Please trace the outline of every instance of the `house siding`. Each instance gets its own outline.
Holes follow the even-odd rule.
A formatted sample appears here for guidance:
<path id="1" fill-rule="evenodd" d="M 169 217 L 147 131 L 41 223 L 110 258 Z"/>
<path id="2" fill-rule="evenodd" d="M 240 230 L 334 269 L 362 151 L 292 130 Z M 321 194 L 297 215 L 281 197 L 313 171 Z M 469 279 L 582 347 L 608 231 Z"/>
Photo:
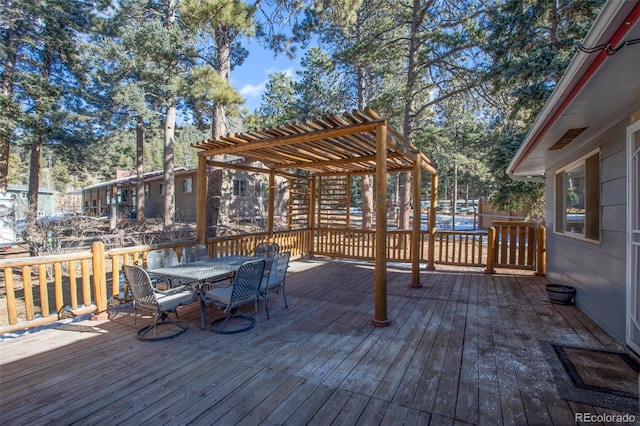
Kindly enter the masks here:
<path id="1" fill-rule="evenodd" d="M 599 242 L 590 242 L 551 232 L 549 233 L 547 243 L 547 275 L 552 283 L 576 286 L 576 304 L 604 329 L 621 342 L 625 342 L 626 312 L 626 156 L 626 127 L 628 123 L 624 122 L 603 136 L 594 141 L 559 167 L 566 165 L 595 148 L 599 148 L 601 155 L 600 173 L 601 177 L 601 225 Z M 546 190 L 548 229 L 554 229 L 554 181 L 547 181 Z M 556 169 L 548 169 L 545 176 L 554 176 Z"/>
<path id="2" fill-rule="evenodd" d="M 257 222 L 266 222 L 268 196 L 266 192 L 258 194 L 255 186 L 261 181 L 266 184 L 268 180 L 268 175 L 264 173 L 250 172 L 232 169 L 224 169 L 220 210 L 223 224 L 236 221 L 255 221 L 260 218 L 265 219 Z M 85 213 L 96 215 L 109 212 L 108 196 L 114 184 L 122 190 L 127 190 L 129 194 L 128 201 L 118 203 L 118 213 L 122 215 L 128 215 L 135 207 L 133 199 L 136 189 L 135 181 L 117 183 L 105 183 L 94 187 L 90 187 L 83 190 Z M 175 194 L 176 220 L 186 222 L 196 222 L 197 210 L 197 169 L 175 172 Z M 162 174 L 145 179 L 145 185 L 149 185 L 149 196 L 145 198 L 145 218 L 161 218 L 164 213 L 164 196 L 160 191 L 164 181 Z M 279 217 L 286 214 L 288 207 L 288 192 L 285 177 L 276 176 L 275 216 Z M 238 197 L 233 195 L 233 179 L 242 179 L 247 181 L 246 196 Z M 191 192 L 184 192 L 183 181 L 191 178 Z M 254 167 L 258 166 L 253 162 Z"/>

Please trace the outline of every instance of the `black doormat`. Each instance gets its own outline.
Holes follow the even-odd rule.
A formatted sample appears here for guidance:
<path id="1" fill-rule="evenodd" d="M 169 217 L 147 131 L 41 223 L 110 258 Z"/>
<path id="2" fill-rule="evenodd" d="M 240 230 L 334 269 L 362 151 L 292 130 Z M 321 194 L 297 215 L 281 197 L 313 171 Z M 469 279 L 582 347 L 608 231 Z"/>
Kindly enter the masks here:
<path id="1" fill-rule="evenodd" d="M 624 413 L 639 414 L 638 374 L 640 373 L 640 365 L 627 353 L 580 347 L 556 344 L 548 342 L 541 342 L 541 346 L 551 365 L 558 391 L 563 399 L 611 409 Z"/>

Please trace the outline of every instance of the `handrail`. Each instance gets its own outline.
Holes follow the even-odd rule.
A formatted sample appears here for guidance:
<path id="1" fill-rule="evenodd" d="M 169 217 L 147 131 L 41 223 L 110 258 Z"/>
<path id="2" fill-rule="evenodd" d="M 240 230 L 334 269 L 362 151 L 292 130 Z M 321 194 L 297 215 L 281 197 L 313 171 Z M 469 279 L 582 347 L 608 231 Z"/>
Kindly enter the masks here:
<path id="1" fill-rule="evenodd" d="M 58 255 L 0 260 L 0 271 L 3 275 L 6 294 L 7 318 L 0 318 L 0 334 L 56 321 L 65 315 L 98 314 L 106 312 L 109 300 L 128 300 L 124 279 L 119 272 L 125 264 L 144 265 L 147 253 L 152 250 L 170 247 L 180 252 L 182 248 L 196 243 L 196 239 L 105 250 L 103 242 L 94 242 L 90 250 Z M 493 273 L 499 267 L 535 269 L 537 275 L 544 275 L 546 266 L 545 251 L 545 227 L 529 222 L 498 222 L 486 232 L 454 231 L 435 231 L 433 254 L 429 252 L 429 230 L 420 231 L 420 262 L 428 263 L 433 255 L 435 265 L 486 266 L 486 273 Z M 375 259 L 375 230 L 321 228 L 316 230 L 304 229 L 275 232 L 271 239 L 280 245 L 282 251 L 290 251 L 293 256 L 304 256 L 311 253 L 322 256 L 371 260 Z M 206 242 L 211 256 L 251 254 L 258 243 L 269 239 L 267 233 L 258 233 L 210 238 Z M 411 230 L 388 230 L 387 235 L 387 260 L 395 262 L 411 262 Z M 15 276 L 19 276 L 23 284 L 23 289 L 16 288 Z"/>
<path id="2" fill-rule="evenodd" d="M 107 309 L 104 275 L 104 243 L 94 242 L 90 250 L 68 254 L 0 260 L 0 267 L 3 274 L 7 305 L 7 318 L 2 320 L 2 324 L 9 324 L 0 328 L 0 334 L 57 321 L 66 315 L 79 315 L 103 312 Z M 18 297 L 13 274 L 21 276 L 23 297 Z M 17 308 L 22 308 L 20 315 Z"/>

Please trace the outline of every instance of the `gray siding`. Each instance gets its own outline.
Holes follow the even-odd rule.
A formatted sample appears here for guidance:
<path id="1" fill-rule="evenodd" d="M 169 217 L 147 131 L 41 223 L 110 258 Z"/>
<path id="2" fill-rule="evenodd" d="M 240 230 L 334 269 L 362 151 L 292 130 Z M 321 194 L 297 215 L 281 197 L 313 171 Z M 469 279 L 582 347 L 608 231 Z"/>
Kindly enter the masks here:
<path id="1" fill-rule="evenodd" d="M 563 166 L 598 147 L 601 153 L 601 226 L 599 243 L 590 242 L 554 233 L 554 186 L 553 177 L 556 169 L 547 170 L 545 175 L 552 178 L 547 181 L 546 189 L 547 225 L 549 229 L 547 247 L 547 275 L 551 282 L 577 287 L 576 303 L 584 311 L 599 325 L 620 342 L 625 342 L 626 312 L 626 158 L 626 121 L 594 142 L 574 157 L 568 160 Z"/>

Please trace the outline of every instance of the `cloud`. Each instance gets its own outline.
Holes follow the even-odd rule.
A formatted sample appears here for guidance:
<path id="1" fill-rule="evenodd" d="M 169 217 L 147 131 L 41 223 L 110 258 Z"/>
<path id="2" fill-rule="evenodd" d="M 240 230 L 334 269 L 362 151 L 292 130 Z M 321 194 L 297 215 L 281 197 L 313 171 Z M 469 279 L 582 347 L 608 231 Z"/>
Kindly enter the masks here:
<path id="1" fill-rule="evenodd" d="M 239 89 L 239 93 L 245 98 L 245 107 L 251 109 L 258 108 L 261 100 L 261 97 L 268 81 L 268 77 L 264 81 L 255 84 L 246 83 Z M 284 73 L 292 78 L 295 77 L 295 67 L 292 66 L 285 69 L 268 68 L 264 73 L 268 76 L 272 74 L 278 72 Z"/>
<path id="2" fill-rule="evenodd" d="M 249 98 L 258 97 L 261 95 L 265 88 L 266 80 L 257 84 L 245 84 L 239 91 L 242 96 Z"/>
<path id="3" fill-rule="evenodd" d="M 285 69 L 283 69 L 269 68 L 266 72 L 268 76 L 277 72 L 283 73 L 290 77 L 295 77 L 295 71 L 294 67 L 289 67 Z"/>

